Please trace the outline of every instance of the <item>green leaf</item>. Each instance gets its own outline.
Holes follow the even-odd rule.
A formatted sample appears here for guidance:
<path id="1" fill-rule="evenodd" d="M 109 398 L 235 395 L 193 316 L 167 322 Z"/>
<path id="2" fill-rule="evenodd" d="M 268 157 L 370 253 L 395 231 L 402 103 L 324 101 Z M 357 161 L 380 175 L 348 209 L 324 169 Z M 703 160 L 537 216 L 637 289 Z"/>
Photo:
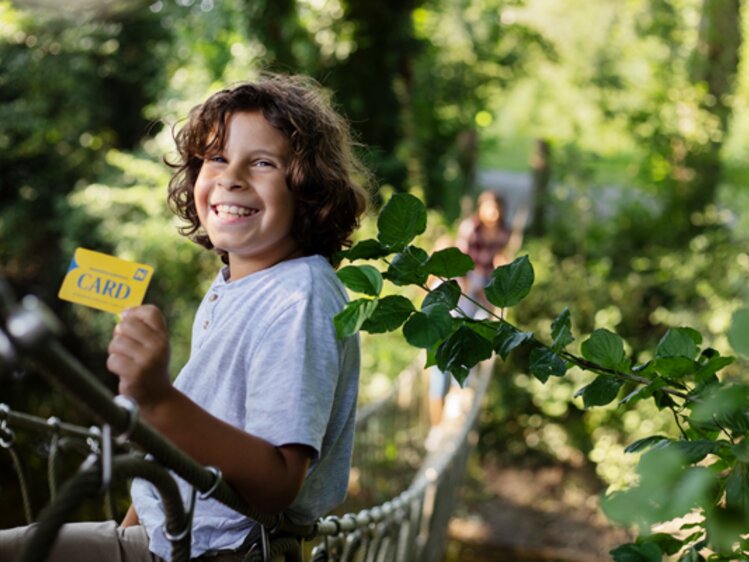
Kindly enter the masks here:
<path id="1" fill-rule="evenodd" d="M 453 280 L 450 280 L 442 283 L 427 294 L 422 304 L 422 308 L 425 308 L 434 304 L 439 303 L 443 304 L 451 310 L 457 306 L 461 294 L 461 290 L 457 282 Z"/>
<path id="2" fill-rule="evenodd" d="M 697 355 L 699 351 L 698 345 L 702 342 L 702 336 L 695 329 L 683 328 L 670 328 L 659 342 L 656 349 L 656 357 L 685 357 L 689 359 L 694 359 Z"/>
<path id="3" fill-rule="evenodd" d="M 653 361 L 648 361 L 642 364 L 637 364 L 632 367 L 632 372 L 646 378 L 652 378 L 658 375 L 654 365 Z"/>
<path id="4" fill-rule="evenodd" d="M 415 347 L 424 348 L 430 348 L 439 341 L 447 336 L 452 330 L 452 318 L 447 307 L 441 304 L 435 304 L 425 310 L 427 311 L 413 313 L 403 327 L 403 333 L 408 343 Z"/>
<path id="5" fill-rule="evenodd" d="M 380 299 L 376 308 L 369 318 L 362 324 L 361 329 L 371 333 L 380 333 L 392 331 L 401 326 L 408 318 L 414 310 L 414 307 L 410 300 L 400 295 L 390 295 Z"/>
<path id="6" fill-rule="evenodd" d="M 641 484 L 647 484 L 656 487 L 667 486 L 672 484 L 677 481 L 684 471 L 685 461 L 684 455 L 676 449 L 664 446 L 652 448 L 643 454 L 637 466 L 637 472 L 641 477 Z"/>
<path id="7" fill-rule="evenodd" d="M 618 524 L 623 525 L 639 524 L 641 528 L 658 519 L 649 512 L 658 506 L 649 505 L 647 498 L 637 486 L 623 491 L 617 491 L 605 496 L 601 502 L 601 506 L 608 519 Z M 642 506 L 643 504 L 651 509 L 645 511 Z"/>
<path id="8" fill-rule="evenodd" d="M 541 347 L 536 347 L 531 351 L 530 358 L 530 365 L 529 369 L 532 375 L 542 382 L 546 382 L 550 376 L 561 376 L 565 374 L 567 369 L 567 365 L 565 361 L 560 358 L 557 353 L 549 349 Z"/>
<path id="9" fill-rule="evenodd" d="M 373 239 L 367 239 L 360 241 L 347 250 L 344 250 L 338 253 L 339 258 L 345 258 L 351 261 L 359 259 L 375 259 L 389 255 L 392 251 L 377 240 Z"/>
<path id="10" fill-rule="evenodd" d="M 740 540 L 746 533 L 746 523 L 740 520 L 732 511 L 717 506 L 706 512 L 706 527 L 711 549 L 717 551 L 721 552 L 725 555 L 731 552 L 733 544 Z M 729 560 L 732 562 L 737 562 L 744 558 L 731 557 L 718 558 L 718 560 Z"/>
<path id="11" fill-rule="evenodd" d="M 458 326 L 462 325 L 466 325 L 488 341 L 492 341 L 499 327 L 500 322 L 485 320 L 477 320 L 469 318 L 456 318 L 454 321 L 454 325 Z"/>
<path id="12" fill-rule="evenodd" d="M 715 423 L 724 424 L 739 431 L 745 431 L 747 427 L 747 419 L 746 406 L 749 402 L 749 385 L 733 383 L 723 385 L 715 390 L 704 395 L 701 401 L 693 406 L 692 413 L 690 420 L 697 423 Z"/>
<path id="13" fill-rule="evenodd" d="M 415 196 L 405 193 L 397 193 L 391 197 L 382 209 L 377 219 L 378 233 L 378 238 L 380 242 L 392 248 L 401 249 L 411 242 L 416 236 L 424 232 L 427 218 L 426 209 L 423 203 Z"/>
<path id="14" fill-rule="evenodd" d="M 668 393 L 662 390 L 658 390 L 653 393 L 653 400 L 657 408 L 660 409 L 671 408 L 676 406 L 675 402 Z M 666 387 L 668 384 L 668 380 L 667 382 Z"/>
<path id="15" fill-rule="evenodd" d="M 689 464 L 695 464 L 709 454 L 717 453 L 720 449 L 726 445 L 725 442 L 702 439 L 698 440 L 688 440 L 672 441 L 668 446 L 677 449 L 685 458 L 685 462 Z"/>
<path id="16" fill-rule="evenodd" d="M 363 293 L 372 296 L 378 296 L 382 289 L 383 281 L 382 276 L 378 269 L 370 265 L 363 265 L 359 266 L 352 265 L 341 268 L 336 274 L 346 287 L 356 292 Z"/>
<path id="17" fill-rule="evenodd" d="M 678 562 L 704 562 L 705 558 L 699 554 L 699 548 L 691 547 L 679 558 Z"/>
<path id="18" fill-rule="evenodd" d="M 624 453 L 630 453 L 639 452 L 652 447 L 665 444 L 671 441 L 669 438 L 659 435 L 653 435 L 637 440 L 626 447 L 625 446 Z"/>
<path id="19" fill-rule="evenodd" d="M 670 356 L 668 357 L 659 357 L 655 359 L 653 363 L 656 370 L 664 377 L 676 378 L 680 378 L 693 373 L 699 369 L 699 364 L 689 358 L 682 356 Z"/>
<path id="20" fill-rule="evenodd" d="M 736 352 L 749 357 L 749 308 L 744 308 L 734 312 L 728 334 L 729 343 Z"/>
<path id="21" fill-rule="evenodd" d="M 605 368 L 620 369 L 626 364 L 623 341 L 619 336 L 605 329 L 596 329 L 591 335 L 589 339 L 582 343 L 581 350 L 583 357 L 596 364 Z"/>
<path id="22" fill-rule="evenodd" d="M 650 542 L 646 542 L 641 544 L 629 543 L 619 546 L 611 550 L 610 554 L 615 562 L 661 562 L 663 557 L 663 553 L 659 547 L 655 544 Z"/>
<path id="23" fill-rule="evenodd" d="M 528 256 L 523 256 L 515 259 L 512 263 L 497 268 L 493 271 L 491 280 L 485 289 L 485 295 L 492 304 L 499 307 L 508 307 L 516 305 L 529 293 L 534 281 L 534 271 Z"/>
<path id="24" fill-rule="evenodd" d="M 436 355 L 439 368 L 444 371 L 451 373 L 458 381 L 462 385 L 468 375 L 470 369 L 480 362 L 492 356 L 492 346 L 490 341 L 483 337 L 467 326 L 462 325 L 454 332 L 438 347 Z"/>
<path id="25" fill-rule="evenodd" d="M 436 346 L 434 346 L 426 350 L 426 358 L 424 366 L 425 369 L 432 366 L 437 366 L 436 350 Z"/>
<path id="26" fill-rule="evenodd" d="M 356 333 L 362 325 L 374 312 L 378 304 L 377 300 L 367 299 L 358 299 L 348 303 L 344 309 L 334 317 L 334 324 L 337 336 L 340 339 L 350 336 Z"/>
<path id="27" fill-rule="evenodd" d="M 722 369 L 736 361 L 734 357 L 721 356 L 717 355 L 709 358 L 706 362 L 703 363 L 694 375 L 695 380 L 699 383 L 703 383 L 709 380 L 712 376 Z"/>
<path id="28" fill-rule="evenodd" d="M 736 514 L 745 524 L 749 524 L 749 465 L 743 462 L 737 462 L 733 469 L 727 478 L 725 486 L 726 492 L 726 509 Z"/>
<path id="29" fill-rule="evenodd" d="M 683 475 L 673 487 L 671 501 L 668 506 L 667 517 L 672 518 L 683 516 L 698 507 L 709 508 L 714 504 L 712 498 L 716 483 L 716 477 L 711 470 L 705 467 L 691 467 L 686 469 Z"/>
<path id="30" fill-rule="evenodd" d="M 441 277 L 461 277 L 473 269 L 475 265 L 472 258 L 459 250 L 458 248 L 450 247 L 436 252 L 431 255 L 426 264 L 427 271 L 432 274 Z"/>
<path id="31" fill-rule="evenodd" d="M 678 552 L 685 545 L 684 541 L 678 539 L 667 533 L 655 533 L 650 535 L 643 540 L 637 540 L 641 543 L 647 542 L 657 544 L 663 552 L 668 555 L 672 555 Z"/>
<path id="32" fill-rule="evenodd" d="M 637 485 L 619 494 L 605 499 L 603 505 L 605 512 L 613 519 L 621 523 L 634 522 L 647 526 L 660 521 L 670 520 L 684 515 L 696 507 L 711 507 L 716 483 L 716 476 L 710 469 L 703 467 L 689 467 L 687 459 L 681 451 L 670 445 L 652 448 L 641 456 L 637 469 L 640 479 Z"/>
<path id="33" fill-rule="evenodd" d="M 510 352 L 527 342 L 533 340 L 533 333 L 527 332 L 521 332 L 509 324 L 502 322 L 499 326 L 493 338 L 492 343 L 495 350 L 503 360 L 506 359 Z"/>
<path id="34" fill-rule="evenodd" d="M 599 375 L 594 381 L 583 388 L 579 393 L 582 395 L 585 408 L 596 406 L 602 406 L 610 403 L 616 398 L 622 385 L 621 381 L 611 376 L 605 375 Z"/>
<path id="35" fill-rule="evenodd" d="M 425 269 L 425 264 L 428 258 L 428 254 L 422 249 L 414 246 L 409 246 L 402 252 L 394 256 L 384 276 L 395 284 L 400 286 L 412 284 L 419 285 L 423 285 L 426 281 L 428 277 L 428 273 Z"/>
<path id="36" fill-rule="evenodd" d="M 561 313 L 555 318 L 551 325 L 551 333 L 553 341 L 551 348 L 556 351 L 560 351 L 575 340 L 571 332 L 571 322 L 569 309 L 566 306 Z"/>
<path id="37" fill-rule="evenodd" d="M 732 445 L 731 450 L 733 455 L 738 462 L 749 464 L 749 444 L 744 440 L 740 442 Z"/>
<path id="38" fill-rule="evenodd" d="M 605 497 L 601 504 L 607 516 L 614 521 L 623 524 L 635 523 L 645 529 L 654 523 L 673 518 L 670 506 L 673 499 L 673 490 L 685 473 L 683 455 L 674 449 L 663 447 L 655 447 L 645 452 L 640 458 L 636 471 L 640 476 L 638 484 L 623 491 L 614 493 Z"/>

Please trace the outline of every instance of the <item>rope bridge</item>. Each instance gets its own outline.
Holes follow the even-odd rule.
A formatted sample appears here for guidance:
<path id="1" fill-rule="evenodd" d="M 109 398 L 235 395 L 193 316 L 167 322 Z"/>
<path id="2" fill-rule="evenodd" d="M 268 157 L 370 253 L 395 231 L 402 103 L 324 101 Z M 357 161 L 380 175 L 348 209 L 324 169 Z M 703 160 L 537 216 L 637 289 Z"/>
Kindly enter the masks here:
<path id="1" fill-rule="evenodd" d="M 463 480 L 467 458 L 475 442 L 473 430 L 491 370 L 491 362 L 483 364 L 455 416 L 444 424 L 441 443 L 427 455 L 406 490 L 377 506 L 321 518 L 311 525 L 299 526 L 279 514 L 270 517 L 246 504 L 222 478 L 219 469 L 200 465 L 138 417 L 137 403 L 121 396 L 116 396 L 79 363 L 57 340 L 62 326 L 41 301 L 30 295 L 10 307 L 7 289 L 0 285 L 4 305 L 0 319 L 0 370 L 27 361 L 71 395 L 102 425 L 88 429 L 51 418 L 47 420 L 12 410 L 0 403 L 0 447 L 9 451 L 19 477 L 26 518 L 32 520 L 21 457 L 13 437 L 16 429 L 48 433 L 51 441 L 48 468 L 51 503 L 41 512 L 36 529 L 21 554 L 21 562 L 41 562 L 47 558 L 59 529 L 85 499 L 106 494 L 112 481 L 138 477 L 150 481 L 159 492 L 166 514 L 166 535 L 172 543 L 172 561 L 189 561 L 190 555 L 192 510 L 196 497 L 212 498 L 258 522 L 261 533 L 244 559 L 249 562 L 268 561 L 281 556 L 288 562 L 301 561 L 307 552 L 313 562 L 359 560 L 369 562 L 405 561 L 436 562 L 443 553 L 448 520 L 455 506 L 455 491 Z M 405 428 L 402 419 L 383 429 L 382 409 L 395 403 L 402 411 L 419 411 L 402 403 L 419 399 L 417 369 L 404 372 L 389 397 L 362 409 L 357 420 L 357 442 L 354 474 L 366 481 L 366 456 L 378 450 L 376 435 Z M 87 455 L 79 470 L 58 489 L 55 466 L 58 451 L 65 445 Z M 184 479 L 194 489 L 185 507 L 171 472 Z M 423 442 L 424 430 L 416 430 L 415 438 Z"/>

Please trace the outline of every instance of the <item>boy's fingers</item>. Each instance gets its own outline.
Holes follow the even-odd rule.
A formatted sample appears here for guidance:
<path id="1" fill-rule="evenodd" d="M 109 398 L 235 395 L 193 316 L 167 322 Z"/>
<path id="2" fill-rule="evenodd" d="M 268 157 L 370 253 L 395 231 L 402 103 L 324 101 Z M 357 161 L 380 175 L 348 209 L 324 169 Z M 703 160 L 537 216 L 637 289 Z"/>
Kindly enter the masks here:
<path id="1" fill-rule="evenodd" d="M 114 333 L 115 336 L 124 335 L 141 342 L 146 345 L 150 342 L 158 342 L 166 336 L 167 332 L 163 316 L 159 310 L 155 307 L 149 306 L 150 310 L 143 310 L 144 307 L 135 308 L 124 311 L 121 321 L 115 326 Z"/>
<path id="2" fill-rule="evenodd" d="M 128 317 L 123 319 L 120 323 L 116 325 L 113 335 L 113 339 L 129 339 L 139 343 L 149 348 L 151 343 L 157 341 L 157 332 L 148 325 L 142 321 L 137 319 Z"/>
<path id="3" fill-rule="evenodd" d="M 106 364 L 107 369 L 112 373 L 120 376 L 133 370 L 133 361 L 128 357 L 120 353 L 111 353 L 111 351 L 107 359 Z"/>
<path id="4" fill-rule="evenodd" d="M 166 331 L 166 323 L 163 315 L 159 308 L 154 305 L 147 304 L 136 307 L 125 309 L 122 313 L 123 320 L 130 319 L 138 319 L 155 331 L 162 332 Z"/>
<path id="5" fill-rule="evenodd" d="M 134 340 L 125 335 L 117 334 L 111 340 L 107 350 L 109 354 L 119 354 L 124 356 L 133 357 L 139 346 Z"/>

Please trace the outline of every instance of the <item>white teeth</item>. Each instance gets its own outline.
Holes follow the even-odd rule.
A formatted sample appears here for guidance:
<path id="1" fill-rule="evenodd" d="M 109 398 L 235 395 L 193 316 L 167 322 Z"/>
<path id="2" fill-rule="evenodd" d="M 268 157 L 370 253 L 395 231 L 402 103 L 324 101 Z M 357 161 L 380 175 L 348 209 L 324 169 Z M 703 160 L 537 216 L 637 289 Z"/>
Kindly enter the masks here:
<path id="1" fill-rule="evenodd" d="M 242 217 L 251 215 L 257 212 L 257 210 L 244 207 L 240 207 L 235 205 L 220 204 L 215 206 L 216 213 L 222 215 L 229 215 Z"/>

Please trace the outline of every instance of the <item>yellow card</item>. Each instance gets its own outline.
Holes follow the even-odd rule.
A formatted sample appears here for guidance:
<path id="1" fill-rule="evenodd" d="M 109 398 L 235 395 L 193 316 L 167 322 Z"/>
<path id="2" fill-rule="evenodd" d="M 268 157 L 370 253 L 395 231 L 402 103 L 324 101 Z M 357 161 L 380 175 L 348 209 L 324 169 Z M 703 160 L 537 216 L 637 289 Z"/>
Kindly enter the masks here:
<path id="1" fill-rule="evenodd" d="M 154 269 L 147 265 L 124 260 L 105 254 L 81 248 L 77 248 L 58 294 L 61 299 L 117 314 L 126 308 L 141 305 Z"/>

